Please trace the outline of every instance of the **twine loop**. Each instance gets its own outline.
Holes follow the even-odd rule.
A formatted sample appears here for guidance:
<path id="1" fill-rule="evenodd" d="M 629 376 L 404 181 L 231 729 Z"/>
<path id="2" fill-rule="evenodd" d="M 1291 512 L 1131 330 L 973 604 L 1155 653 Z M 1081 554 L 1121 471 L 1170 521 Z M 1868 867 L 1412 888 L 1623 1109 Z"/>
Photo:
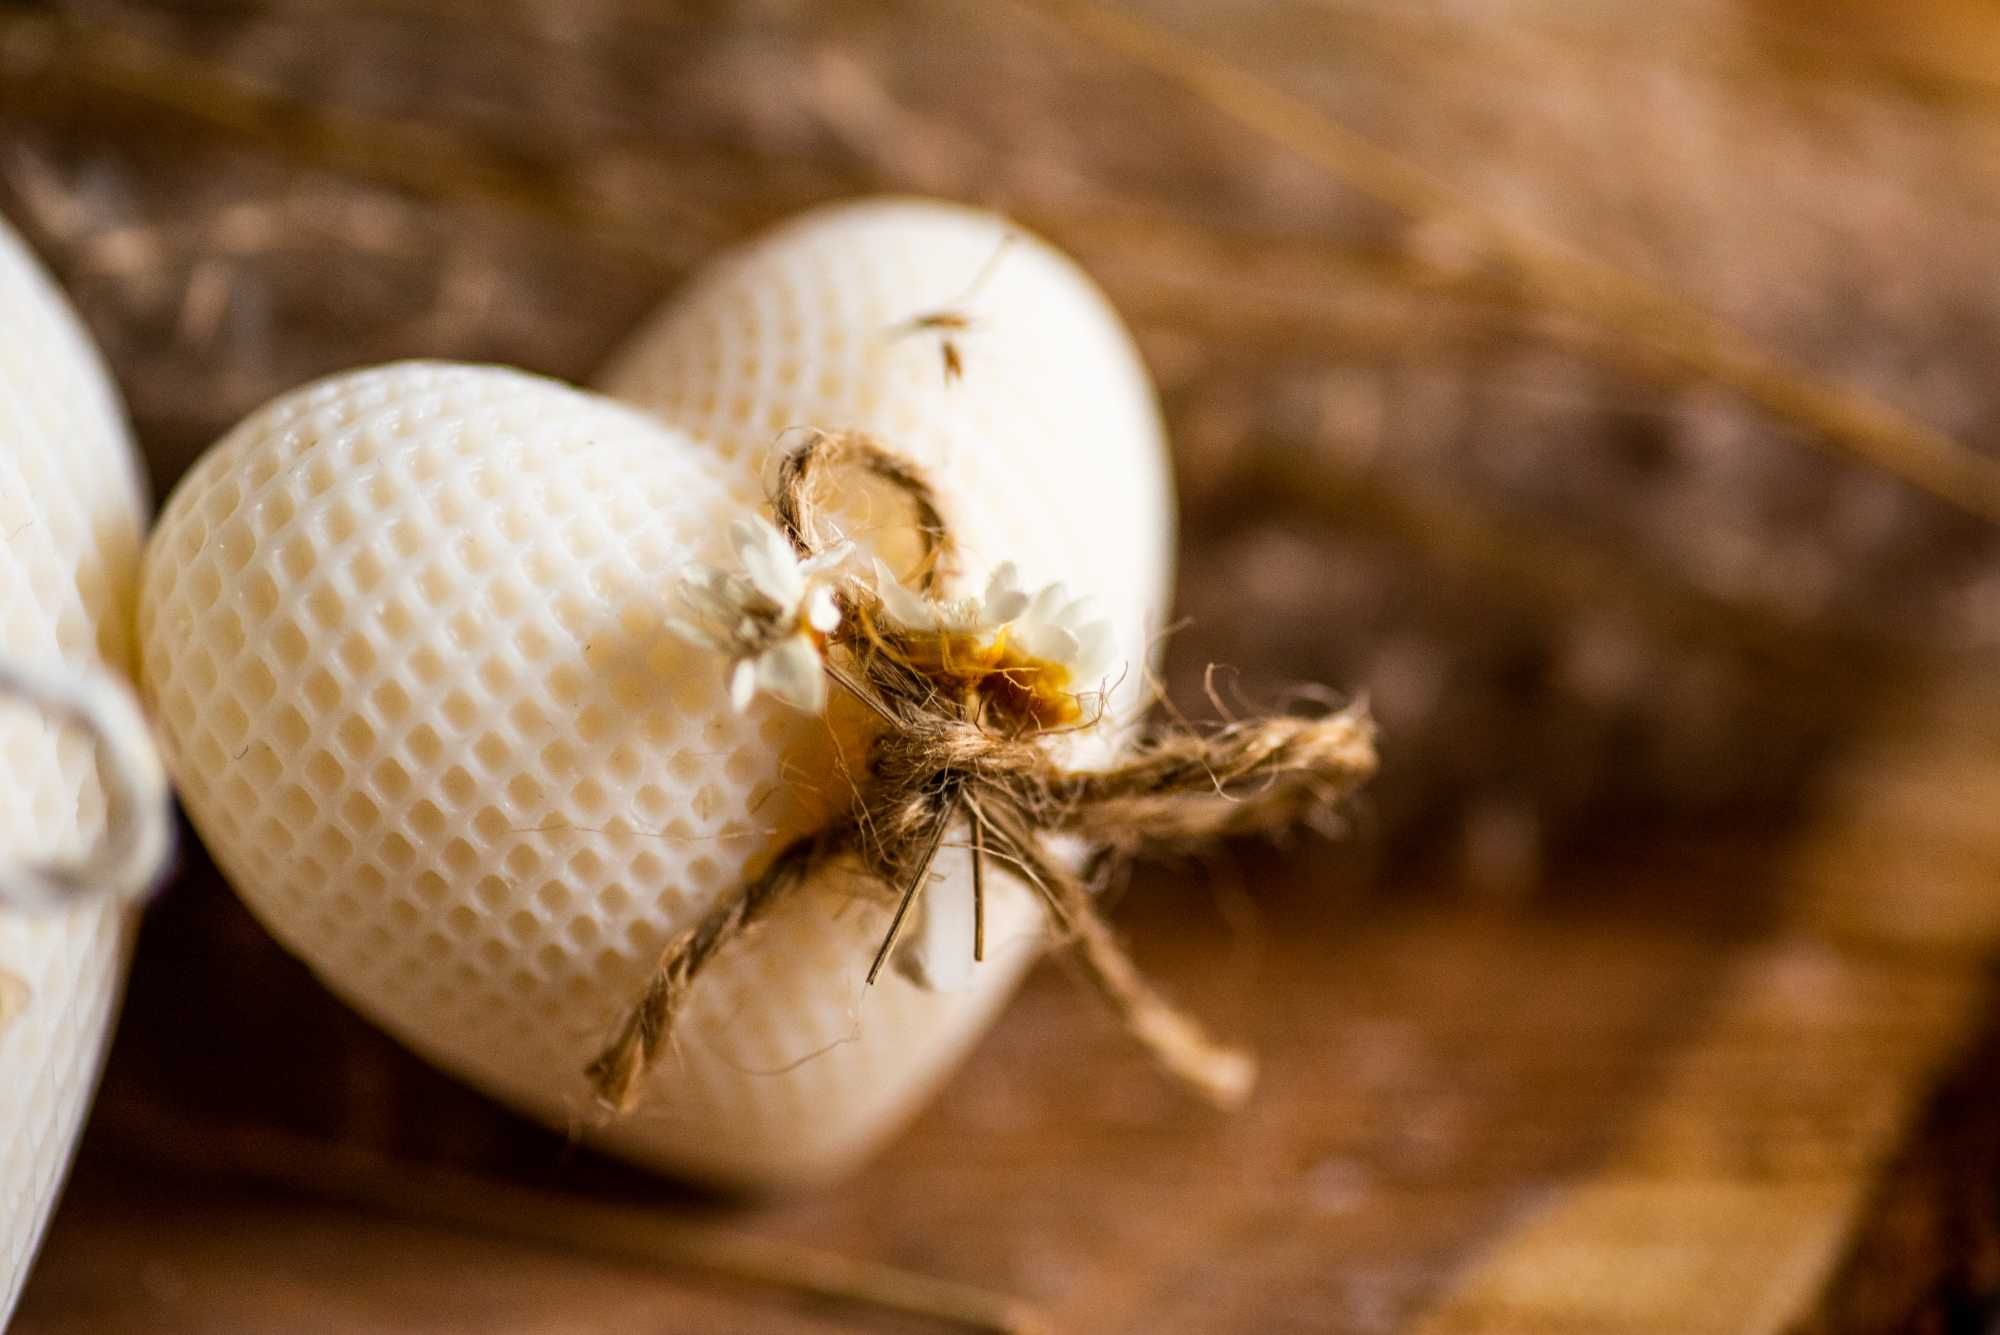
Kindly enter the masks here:
<path id="1" fill-rule="evenodd" d="M 41 861 L 0 860 L 0 910 L 45 913 L 108 900 L 133 901 L 145 896 L 158 881 L 173 852 L 172 790 L 145 718 L 129 687 L 109 669 L 72 663 L 35 664 L 0 656 L 0 699 L 9 698 L 43 712 L 51 721 L 77 729 L 94 741 L 105 806 L 103 832 L 91 848 L 74 857 Z"/>

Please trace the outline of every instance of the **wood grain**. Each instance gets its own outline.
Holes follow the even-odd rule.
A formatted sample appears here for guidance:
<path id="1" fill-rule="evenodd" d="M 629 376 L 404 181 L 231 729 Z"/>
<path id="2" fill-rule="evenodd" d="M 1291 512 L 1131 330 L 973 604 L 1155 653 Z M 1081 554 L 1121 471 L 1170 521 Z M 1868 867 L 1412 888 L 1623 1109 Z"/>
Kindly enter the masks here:
<path id="1" fill-rule="evenodd" d="M 1925 725 L 1877 739 L 1829 781 L 1822 811 L 1782 870 L 1770 940 L 1741 954 L 1715 988 L 1705 1025 L 1673 1057 L 1601 1166 L 1519 1223 L 1453 1284 L 1415 1329 L 1428 1335 L 1575 1330 L 1777 1333 L 1811 1315 L 1884 1173 L 1899 1153 L 1935 1085 L 1984 1024 L 1992 999 L 1987 954 L 1995 939 L 1996 810 L 2000 810 L 2000 757 L 1978 727 L 1996 716 L 1992 688 L 1980 681 L 1935 686 Z"/>

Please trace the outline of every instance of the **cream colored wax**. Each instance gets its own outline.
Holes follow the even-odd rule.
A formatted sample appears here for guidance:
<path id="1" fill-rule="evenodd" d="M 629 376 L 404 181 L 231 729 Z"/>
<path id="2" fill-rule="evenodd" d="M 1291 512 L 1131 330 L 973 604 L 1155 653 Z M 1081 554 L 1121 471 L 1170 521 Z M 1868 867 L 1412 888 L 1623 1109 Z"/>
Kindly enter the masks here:
<path id="1" fill-rule="evenodd" d="M 81 325 L 17 238 L 0 224 L 0 655 L 35 666 L 99 663 L 131 672 L 131 620 L 145 508 L 140 472 L 114 390 Z M 0 912 L 0 1327 L 17 1300 L 84 1118 L 114 1017 L 135 911 L 122 903 L 101 903 L 50 913 Z M 103 833 L 104 803 L 90 739 L 16 703 L 0 702 L 0 862 L 62 860 L 81 856 Z"/>
<path id="2" fill-rule="evenodd" d="M 1130 708 L 1166 604 L 1172 524 L 1168 471 L 1150 386 L 1127 335 L 1097 290 L 1064 257 L 992 216 L 940 205 L 888 200 L 817 211 L 716 262 L 619 357 L 596 396 L 504 369 L 412 364 L 354 373 L 301 390 L 252 415 L 201 462 L 168 504 L 147 559 L 141 613 L 148 690 L 190 815 L 253 911 L 345 998 L 426 1056 L 520 1108 L 635 1160 L 726 1183 L 769 1185 L 819 1181 L 850 1169 L 912 1115 L 1002 1005 L 1037 944 L 1039 912 L 1018 885 L 996 886 L 989 962 L 937 987 L 893 973 L 863 988 L 886 908 L 842 884 L 816 885 L 703 975 L 638 1114 L 609 1120 L 591 1107 L 582 1069 L 641 987 L 662 946 L 783 841 L 821 819 L 846 792 L 826 722 L 766 698 L 732 712 L 720 663 L 667 631 L 674 576 L 689 560 L 722 560 L 729 522 L 759 506 L 772 447 L 792 427 L 867 428 L 934 471 L 965 549 L 965 587 L 1012 559 L 1030 586 L 1059 578 L 1101 599 L 1128 669 L 1112 708 Z M 847 506 L 851 537 L 888 541 L 901 516 L 881 497 Z M 940 332 L 912 321 L 959 302 L 967 327 L 952 334 L 963 374 L 947 377 Z M 951 852 L 933 895 L 943 905 L 968 876 L 964 852 Z"/>

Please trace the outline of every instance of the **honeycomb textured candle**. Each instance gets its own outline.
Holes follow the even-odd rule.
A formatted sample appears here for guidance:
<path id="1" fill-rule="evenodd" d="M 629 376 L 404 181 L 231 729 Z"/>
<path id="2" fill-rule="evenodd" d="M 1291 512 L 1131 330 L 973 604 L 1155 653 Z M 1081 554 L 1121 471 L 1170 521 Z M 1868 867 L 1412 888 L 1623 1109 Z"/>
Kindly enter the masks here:
<path id="1" fill-rule="evenodd" d="M 100 661 L 130 671 L 130 623 L 143 518 L 143 491 L 120 407 L 94 349 L 70 311 L 13 233 L 0 224 L 0 653 L 33 662 Z M 17 1300 L 94 1089 L 123 974 L 133 911 L 112 905 L 41 915 L 0 913 L 0 1326 Z M 86 737 L 58 732 L 24 707 L 0 702 L 0 857 L 40 860 L 77 854 L 99 837 L 104 812 L 92 747 Z"/>
<path id="2" fill-rule="evenodd" d="M 1123 658 L 1141 664 L 1161 610 L 1171 518 L 1151 391 L 1114 316 L 1076 270 L 1035 241 L 1010 242 L 957 383 L 946 385 L 936 339 L 898 330 L 963 289 L 1008 233 L 998 219 L 939 206 L 893 203 L 829 209 L 728 258 L 620 363 L 635 383 L 687 347 L 689 399 L 644 395 L 655 415 L 514 371 L 414 364 L 354 373 L 307 388 L 253 415 L 200 462 L 167 506 L 147 559 L 140 613 L 146 683 L 188 811 L 251 908 L 340 993 L 422 1053 L 518 1106 L 640 1160 L 722 1181 L 776 1185 L 843 1172 L 913 1111 L 999 1007 L 1031 952 L 1039 913 L 1018 886 L 996 887 L 993 957 L 960 992 L 925 991 L 894 975 L 862 988 L 886 907 L 848 884 L 817 884 L 703 976 L 638 1115 L 610 1122 L 593 1116 L 582 1071 L 670 938 L 772 851 L 845 800 L 834 726 L 768 699 L 733 713 L 720 661 L 669 633 L 672 579 L 690 560 L 723 560 L 728 523 L 762 499 L 760 476 L 784 427 L 867 425 L 938 472 L 973 582 L 993 560 L 1015 558 L 1032 581 L 1067 576 L 1115 612 Z M 846 509 L 857 536 L 889 536 L 899 520 L 886 498 L 859 496 Z"/>

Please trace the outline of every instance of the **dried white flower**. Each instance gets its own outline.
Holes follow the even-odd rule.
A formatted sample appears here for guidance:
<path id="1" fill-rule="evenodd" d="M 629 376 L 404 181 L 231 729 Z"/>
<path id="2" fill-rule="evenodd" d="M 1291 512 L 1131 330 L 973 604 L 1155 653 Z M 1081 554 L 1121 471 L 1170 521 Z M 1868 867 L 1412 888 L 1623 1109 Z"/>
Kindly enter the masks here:
<path id="1" fill-rule="evenodd" d="M 1114 661 L 1116 644 L 1111 622 L 1095 615 L 1095 604 L 1086 597 L 1073 598 L 1060 580 L 1031 595 L 1020 588 L 1018 569 L 1009 561 L 994 569 L 983 596 L 937 601 L 906 588 L 879 559 L 875 563 L 875 588 L 887 616 L 905 631 L 932 631 L 965 636 L 984 646 L 1003 646 L 1029 658 L 1064 669 L 1071 684 L 1099 683 Z"/>
<path id="2" fill-rule="evenodd" d="M 851 552 L 844 542 L 802 562 L 784 536 L 770 522 L 758 518 L 735 521 L 730 530 L 738 571 L 696 563 L 688 570 L 679 589 L 683 615 L 669 621 L 669 627 L 690 641 L 717 650 L 730 660 L 729 688 L 732 704 L 740 712 L 760 690 L 807 712 L 819 712 L 826 704 L 823 645 L 841 619 L 830 574 Z"/>
<path id="3" fill-rule="evenodd" d="M 1018 570 L 1012 562 L 1004 562 L 993 571 L 983 597 L 969 597 L 942 601 L 931 599 L 904 586 L 878 557 L 875 562 L 875 586 L 887 615 L 903 629 L 913 631 L 942 631 L 984 640 L 990 639 L 1027 609 L 1031 600 L 1018 586 Z"/>
<path id="4" fill-rule="evenodd" d="M 1018 648 L 1034 658 L 1064 665 L 1075 683 L 1093 685 L 1101 683 L 1115 662 L 1116 646 L 1112 623 L 1096 614 L 1096 605 L 1089 597 L 1071 597 L 1065 584 L 1059 581 L 1044 587 L 1009 629 L 1009 637 Z"/>

